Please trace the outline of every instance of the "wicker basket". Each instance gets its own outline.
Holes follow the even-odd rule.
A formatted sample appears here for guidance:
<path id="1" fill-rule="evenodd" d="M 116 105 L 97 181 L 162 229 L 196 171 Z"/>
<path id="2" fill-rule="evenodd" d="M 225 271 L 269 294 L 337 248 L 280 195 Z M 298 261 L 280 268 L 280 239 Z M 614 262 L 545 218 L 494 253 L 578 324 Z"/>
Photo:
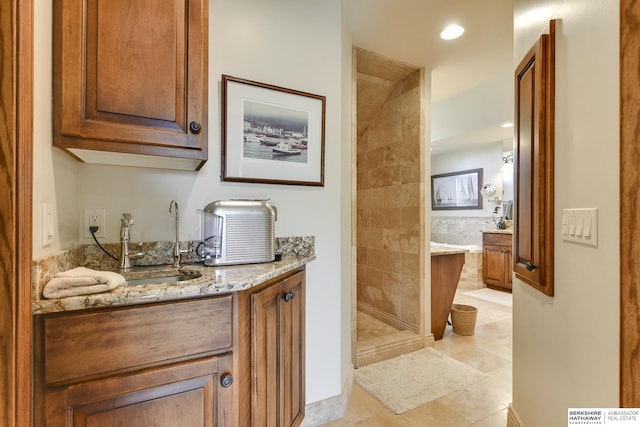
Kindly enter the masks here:
<path id="1" fill-rule="evenodd" d="M 453 304 L 451 310 L 451 319 L 453 327 L 453 332 L 458 333 L 456 334 L 467 336 L 474 335 L 475 326 L 477 314 L 477 308 L 469 305 Z"/>

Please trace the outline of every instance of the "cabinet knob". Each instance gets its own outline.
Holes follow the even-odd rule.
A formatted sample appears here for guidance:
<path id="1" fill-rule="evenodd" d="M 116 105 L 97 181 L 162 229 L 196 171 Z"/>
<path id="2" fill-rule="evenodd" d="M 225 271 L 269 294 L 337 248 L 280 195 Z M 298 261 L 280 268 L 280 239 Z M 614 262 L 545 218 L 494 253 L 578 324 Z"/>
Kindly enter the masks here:
<path id="1" fill-rule="evenodd" d="M 201 124 L 196 121 L 192 121 L 189 126 L 189 128 L 191 131 L 191 132 L 195 134 L 199 134 L 201 130 Z"/>
<path id="2" fill-rule="evenodd" d="M 223 374 L 220 379 L 220 383 L 223 388 L 227 388 L 231 386 L 233 382 L 233 378 L 231 374 Z"/>
<path id="3" fill-rule="evenodd" d="M 530 262 L 527 262 L 525 266 L 528 271 L 532 271 L 538 267 Z"/>
<path id="4" fill-rule="evenodd" d="M 294 291 L 290 291 L 283 295 L 282 298 L 285 302 L 289 302 L 290 301 L 295 297 L 295 293 Z"/>

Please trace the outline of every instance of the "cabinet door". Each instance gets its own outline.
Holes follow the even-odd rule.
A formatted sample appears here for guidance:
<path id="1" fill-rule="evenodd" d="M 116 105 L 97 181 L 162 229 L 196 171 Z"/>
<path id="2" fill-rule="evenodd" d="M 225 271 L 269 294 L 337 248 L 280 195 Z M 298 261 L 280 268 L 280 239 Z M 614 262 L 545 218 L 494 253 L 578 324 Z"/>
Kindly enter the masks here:
<path id="1" fill-rule="evenodd" d="M 509 248 L 505 248 L 504 257 L 505 261 L 504 268 L 505 277 L 504 282 L 508 289 L 512 289 L 512 283 L 513 273 L 512 264 L 513 260 L 512 259 L 512 250 L 510 246 Z"/>
<path id="2" fill-rule="evenodd" d="M 251 409 L 252 426 L 279 426 L 280 415 L 283 411 L 281 406 L 283 402 L 279 393 L 279 384 L 283 383 L 282 375 L 285 371 L 280 368 L 283 354 L 280 344 L 280 339 L 283 334 L 283 325 L 280 319 L 280 299 L 282 295 L 282 285 L 278 283 L 252 295 L 252 322 L 251 333 L 252 337 L 251 356 L 252 376 Z"/>
<path id="3" fill-rule="evenodd" d="M 46 426 L 107 427 L 181 426 L 187 427 L 226 426 L 232 423 L 229 409 L 232 403 L 231 388 L 221 386 L 221 375 L 227 375 L 231 368 L 231 355 L 209 358 L 159 369 L 154 369 L 133 374 L 113 377 L 68 386 L 63 392 L 57 391 L 49 393 L 46 397 L 48 411 L 45 418 Z"/>
<path id="4" fill-rule="evenodd" d="M 515 93 L 516 97 L 515 162 L 515 202 L 514 245 L 513 260 L 516 277 L 549 296 L 553 296 L 554 225 L 553 221 L 554 209 L 554 77 L 554 50 L 555 21 L 550 22 L 550 35 L 543 34 L 521 62 L 516 71 L 516 82 Z"/>
<path id="5" fill-rule="evenodd" d="M 505 276 L 505 261 L 504 248 L 501 246 L 493 246 L 485 245 L 483 251 L 483 279 L 485 283 L 500 286 L 504 284 Z"/>
<path id="6" fill-rule="evenodd" d="M 54 0 L 54 145 L 69 149 L 94 150 L 207 160 L 207 98 L 208 0 Z"/>
<path id="7" fill-rule="evenodd" d="M 283 350 L 284 385 L 282 389 L 283 393 L 283 426 L 299 426 L 304 418 L 305 400 L 305 351 L 305 291 L 303 274 L 299 273 L 285 280 L 283 284 L 283 296 L 281 302 L 283 317 L 283 327 L 284 335 L 281 343 Z"/>
<path id="8" fill-rule="evenodd" d="M 300 425 L 304 416 L 305 395 L 304 390 L 304 349 L 305 341 L 304 334 L 305 302 L 303 273 L 298 273 L 288 278 L 252 295 L 252 339 L 251 358 L 252 366 L 251 417 L 253 426 L 262 426 L 287 427 Z"/>

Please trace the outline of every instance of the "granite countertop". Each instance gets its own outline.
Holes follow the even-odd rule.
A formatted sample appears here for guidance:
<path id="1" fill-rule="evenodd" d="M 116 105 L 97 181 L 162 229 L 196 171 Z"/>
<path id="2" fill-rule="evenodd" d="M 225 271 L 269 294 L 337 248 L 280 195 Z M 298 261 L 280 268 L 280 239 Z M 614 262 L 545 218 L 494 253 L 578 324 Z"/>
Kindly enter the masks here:
<path id="1" fill-rule="evenodd" d="M 496 229 L 494 230 L 489 230 L 483 231 L 483 233 L 487 233 L 504 234 L 513 234 L 513 230 L 511 229 Z"/>
<path id="2" fill-rule="evenodd" d="M 207 267 L 200 260 L 195 251 L 187 256 L 184 264 L 178 268 L 172 266 L 172 255 L 173 241 L 144 242 L 143 251 L 146 255 L 143 259 L 136 261 L 136 266 L 127 272 L 118 271 L 118 262 L 108 257 L 94 244 L 78 245 L 32 261 L 32 311 L 33 315 L 116 306 L 123 306 L 175 300 L 242 291 L 298 268 L 315 259 L 315 238 L 311 236 L 276 237 L 276 252 L 282 254 L 282 259 L 274 262 L 228 266 Z M 107 292 L 53 299 L 43 298 L 43 289 L 48 282 L 59 273 L 81 266 L 100 271 L 117 271 L 129 281 L 143 279 L 145 284 L 128 284 Z M 104 247 L 116 254 L 119 249 L 117 243 L 108 244 Z M 187 280 L 176 281 L 176 277 L 182 275 L 194 277 Z M 200 242 L 181 242 L 183 246 L 191 246 Z M 156 282 L 149 278 L 158 278 Z"/>
<path id="3" fill-rule="evenodd" d="M 201 274 L 201 276 L 189 280 L 167 283 L 136 285 L 125 285 L 107 292 L 56 299 L 44 299 L 39 296 L 35 297 L 32 303 L 32 314 L 41 314 L 116 306 L 122 306 L 174 300 L 233 292 L 245 290 L 302 266 L 315 259 L 315 254 L 306 256 L 286 257 L 281 260 L 268 263 L 218 267 L 207 267 L 202 264 L 193 264 L 181 266 L 179 270 L 170 266 L 148 267 L 135 268 L 132 272 L 128 272 L 124 274 L 129 281 L 144 275 L 167 276 L 174 275 L 180 272 L 188 274 Z"/>

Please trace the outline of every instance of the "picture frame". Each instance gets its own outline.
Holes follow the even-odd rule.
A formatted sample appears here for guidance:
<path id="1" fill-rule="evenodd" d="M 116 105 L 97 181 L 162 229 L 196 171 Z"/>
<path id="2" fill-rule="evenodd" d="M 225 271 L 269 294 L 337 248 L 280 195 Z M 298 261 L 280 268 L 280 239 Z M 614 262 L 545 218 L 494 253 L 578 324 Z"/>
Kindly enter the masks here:
<path id="1" fill-rule="evenodd" d="M 222 181 L 312 186 L 324 186 L 324 158 L 326 98 L 323 96 L 230 76 L 222 74 Z"/>
<path id="2" fill-rule="evenodd" d="M 431 193 L 432 191 L 431 204 L 432 210 L 453 210 L 476 209 L 482 209 L 482 198 L 480 192 L 482 185 L 482 168 L 435 175 L 431 176 Z"/>

